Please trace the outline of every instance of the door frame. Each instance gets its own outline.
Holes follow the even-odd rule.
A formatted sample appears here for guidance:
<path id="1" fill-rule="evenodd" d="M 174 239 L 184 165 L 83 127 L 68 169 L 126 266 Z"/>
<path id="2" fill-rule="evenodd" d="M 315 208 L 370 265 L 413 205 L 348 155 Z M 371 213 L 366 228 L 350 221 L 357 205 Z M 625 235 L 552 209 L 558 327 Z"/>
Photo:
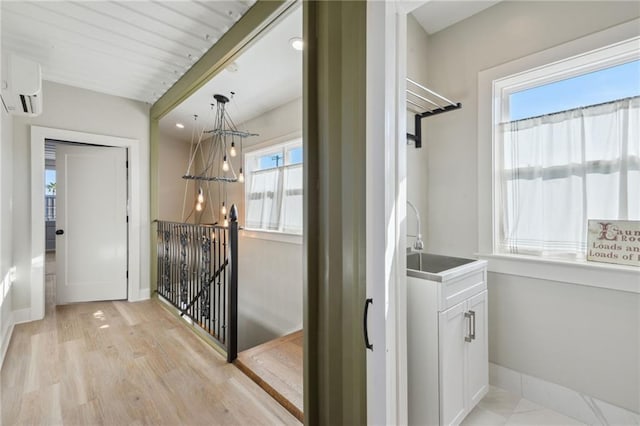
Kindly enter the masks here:
<path id="1" fill-rule="evenodd" d="M 44 266 L 45 262 L 45 241 L 44 208 L 35 207 L 44 203 L 44 169 L 45 165 L 44 152 L 45 139 L 51 139 L 84 144 L 126 148 L 129 165 L 127 181 L 128 195 L 127 203 L 129 219 L 127 236 L 128 250 L 127 256 L 129 273 L 127 295 L 130 302 L 149 298 L 149 289 L 141 289 L 141 269 L 140 260 L 142 256 L 141 233 L 142 215 L 141 202 L 142 198 L 140 168 L 141 154 L 138 140 L 134 139 L 37 126 L 31 126 L 31 272 L 31 286 L 30 290 L 31 304 L 30 320 L 38 320 L 44 318 L 45 310 Z"/>
<path id="2" fill-rule="evenodd" d="M 367 12 L 367 174 L 366 178 L 367 266 L 367 297 L 373 299 L 372 312 L 379 311 L 369 322 L 372 337 L 384 350 L 383 354 L 367 351 L 367 420 L 369 424 L 408 424 L 406 282 L 406 182 L 407 176 L 406 119 L 406 101 L 407 17 L 416 2 L 399 1 L 369 2 Z"/>

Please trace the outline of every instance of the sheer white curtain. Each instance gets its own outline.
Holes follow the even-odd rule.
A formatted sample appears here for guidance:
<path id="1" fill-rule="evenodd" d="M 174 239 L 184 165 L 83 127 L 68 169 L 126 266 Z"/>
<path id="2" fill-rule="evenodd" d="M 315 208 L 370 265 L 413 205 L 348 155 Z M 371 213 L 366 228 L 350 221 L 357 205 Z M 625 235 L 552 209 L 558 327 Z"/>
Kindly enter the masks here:
<path id="1" fill-rule="evenodd" d="M 587 219 L 617 219 L 640 220 L 640 96 L 603 104 L 570 110 L 549 115 L 500 124 L 501 142 L 496 146 L 502 163 L 497 171 L 499 185 L 497 196 L 499 221 L 498 250 L 503 252 L 548 255 L 564 255 L 582 258 L 586 249 Z"/>
<path id="2" fill-rule="evenodd" d="M 246 224 L 247 228 L 273 230 L 289 233 L 302 234 L 303 209 L 302 205 L 303 199 L 303 173 L 302 164 L 296 164 L 270 169 L 252 172 L 248 188 Z"/>
<path id="3" fill-rule="evenodd" d="M 288 233 L 301 234 L 303 229 L 303 171 L 302 164 L 285 166 L 284 173 L 281 217 L 282 231 Z"/>
<path id="4" fill-rule="evenodd" d="M 279 222 L 282 191 L 282 168 L 274 168 L 265 170 L 257 171 L 252 172 L 250 181 L 248 187 L 246 222 L 248 228 L 258 229 L 279 230 Z"/>

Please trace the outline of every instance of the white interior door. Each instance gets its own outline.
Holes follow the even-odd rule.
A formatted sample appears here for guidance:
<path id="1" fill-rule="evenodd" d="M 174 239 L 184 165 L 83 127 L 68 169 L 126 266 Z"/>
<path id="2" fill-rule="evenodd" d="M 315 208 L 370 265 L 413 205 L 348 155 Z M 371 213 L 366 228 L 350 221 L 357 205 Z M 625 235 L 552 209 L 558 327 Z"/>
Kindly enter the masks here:
<path id="1" fill-rule="evenodd" d="M 126 152 L 125 148 L 91 146 L 59 143 L 56 147 L 57 210 L 56 229 L 56 264 L 57 304 L 88 301 L 126 299 L 127 295 L 127 185 Z"/>

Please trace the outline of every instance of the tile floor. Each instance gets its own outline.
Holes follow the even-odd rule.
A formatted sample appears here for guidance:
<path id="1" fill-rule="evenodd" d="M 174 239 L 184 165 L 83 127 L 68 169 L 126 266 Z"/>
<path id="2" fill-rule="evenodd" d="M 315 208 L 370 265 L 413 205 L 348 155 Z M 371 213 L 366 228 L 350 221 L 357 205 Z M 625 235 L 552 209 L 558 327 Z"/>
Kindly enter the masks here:
<path id="1" fill-rule="evenodd" d="M 585 425 L 577 420 L 543 407 L 512 393 L 496 387 L 490 386 L 489 392 L 463 421 L 460 426 L 502 426 L 506 425 L 511 426 L 521 425 L 540 426 L 570 426 Z"/>

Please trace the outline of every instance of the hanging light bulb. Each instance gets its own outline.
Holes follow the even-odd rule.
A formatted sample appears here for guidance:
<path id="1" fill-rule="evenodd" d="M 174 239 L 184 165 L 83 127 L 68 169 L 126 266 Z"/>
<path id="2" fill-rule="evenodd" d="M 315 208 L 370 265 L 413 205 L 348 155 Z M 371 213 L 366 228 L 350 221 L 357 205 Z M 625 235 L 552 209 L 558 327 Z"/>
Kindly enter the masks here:
<path id="1" fill-rule="evenodd" d="M 243 172 L 241 167 L 239 170 L 238 182 L 243 183 L 244 183 L 244 177 Z"/>
<path id="2" fill-rule="evenodd" d="M 222 215 L 226 215 L 227 213 L 227 211 L 225 203 L 223 201 L 222 205 L 221 212 Z"/>
<path id="3" fill-rule="evenodd" d="M 201 210 L 202 212 L 202 205 L 199 201 L 196 205 L 196 211 L 200 212 Z"/>
<path id="4" fill-rule="evenodd" d="M 224 227 L 228 227 L 229 224 L 227 219 L 226 216 L 225 216 L 223 224 Z"/>
<path id="5" fill-rule="evenodd" d="M 223 161 L 222 170 L 225 171 L 225 172 L 229 170 L 229 164 L 228 164 L 226 155 L 225 154 Z"/>
<path id="6" fill-rule="evenodd" d="M 236 155 L 235 142 L 232 142 L 231 145 L 230 152 L 230 156 L 232 157 L 236 157 Z"/>
<path id="7" fill-rule="evenodd" d="M 197 200 L 199 204 L 203 203 L 204 201 L 204 197 L 202 188 L 199 188 L 198 193 Z"/>

